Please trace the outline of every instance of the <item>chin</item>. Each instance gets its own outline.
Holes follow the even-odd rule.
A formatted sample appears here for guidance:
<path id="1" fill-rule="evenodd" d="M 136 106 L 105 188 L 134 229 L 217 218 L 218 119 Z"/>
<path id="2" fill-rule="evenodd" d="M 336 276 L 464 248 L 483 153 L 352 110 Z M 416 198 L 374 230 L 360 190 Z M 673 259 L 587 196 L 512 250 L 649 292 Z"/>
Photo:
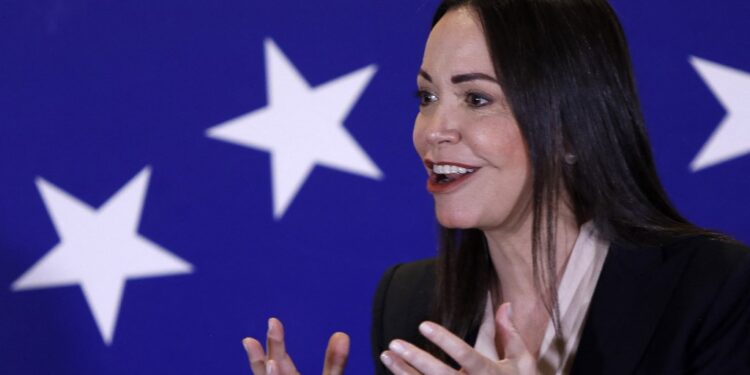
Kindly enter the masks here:
<path id="1" fill-rule="evenodd" d="M 453 229 L 465 229 L 476 228 L 477 226 L 476 220 L 472 217 L 464 212 L 453 210 L 446 212 L 440 210 L 436 210 L 436 216 L 438 221 L 440 225 L 446 228 Z"/>

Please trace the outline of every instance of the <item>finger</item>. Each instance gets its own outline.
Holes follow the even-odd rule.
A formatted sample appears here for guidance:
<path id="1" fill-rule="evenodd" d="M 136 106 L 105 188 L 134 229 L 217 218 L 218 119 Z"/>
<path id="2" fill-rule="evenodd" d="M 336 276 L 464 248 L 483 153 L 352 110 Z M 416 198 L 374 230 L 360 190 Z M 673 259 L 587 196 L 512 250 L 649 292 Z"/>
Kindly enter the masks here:
<path id="1" fill-rule="evenodd" d="M 268 329 L 266 345 L 267 345 L 267 354 L 268 360 L 273 360 L 277 369 L 279 372 L 276 374 L 296 374 L 297 372 L 296 368 L 286 351 L 284 335 L 285 335 L 283 325 L 277 318 L 270 318 L 268 322 Z"/>
<path id="2" fill-rule="evenodd" d="M 342 375 L 347 362 L 350 346 L 350 340 L 349 336 L 341 332 L 337 332 L 330 337 L 326 351 L 323 371 L 323 375 Z"/>
<path id="3" fill-rule="evenodd" d="M 461 367 L 470 373 L 483 373 L 491 361 L 461 339 L 443 327 L 433 322 L 422 322 L 419 327 L 420 332 L 428 339 L 435 344 L 458 363 Z"/>
<path id="4" fill-rule="evenodd" d="M 253 338 L 247 337 L 242 342 L 245 350 L 248 356 L 248 358 L 253 375 L 266 375 L 266 360 L 262 345 L 259 341 Z"/>
<path id="5" fill-rule="evenodd" d="M 279 375 L 280 371 L 278 365 L 276 361 L 272 359 L 269 359 L 266 364 L 266 369 L 267 375 Z"/>
<path id="6" fill-rule="evenodd" d="M 395 375 L 420 375 L 420 373 L 408 364 L 395 353 L 390 351 L 384 351 L 380 356 L 381 362 L 387 367 L 389 371 Z"/>
<path id="7" fill-rule="evenodd" d="M 512 321 L 512 307 L 510 303 L 505 303 L 500 306 L 496 315 L 496 321 L 499 327 L 498 333 L 499 333 L 504 350 L 506 359 L 516 359 L 530 354 L 519 332 Z"/>
<path id="8" fill-rule="evenodd" d="M 401 359 L 417 370 L 421 373 L 434 375 L 435 374 L 454 374 L 455 370 L 450 367 L 423 350 L 403 340 L 393 340 L 389 345 L 390 351 L 396 354 Z"/>
<path id="9" fill-rule="evenodd" d="M 266 343 L 268 358 L 279 361 L 286 355 L 286 351 L 284 339 L 284 331 L 283 326 L 279 320 L 273 317 L 268 320 L 268 330 L 266 339 Z"/>
<path id="10" fill-rule="evenodd" d="M 512 321 L 512 308 L 510 303 L 505 303 L 500 306 L 496 315 L 496 320 L 498 324 L 498 334 L 500 335 L 505 354 L 505 359 L 510 361 L 517 370 L 522 373 L 535 373 L 536 361 L 533 356 L 529 351 L 519 332 Z"/>

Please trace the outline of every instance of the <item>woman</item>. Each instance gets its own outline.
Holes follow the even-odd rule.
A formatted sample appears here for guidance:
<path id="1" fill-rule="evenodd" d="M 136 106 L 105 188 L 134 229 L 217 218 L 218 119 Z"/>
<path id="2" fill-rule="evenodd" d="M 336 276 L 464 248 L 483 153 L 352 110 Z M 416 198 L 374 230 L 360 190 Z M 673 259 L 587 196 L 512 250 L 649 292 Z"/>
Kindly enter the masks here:
<path id="1" fill-rule="evenodd" d="M 750 373 L 750 255 L 746 248 L 690 224 L 671 206 L 657 177 L 635 90 L 626 44 L 618 21 L 606 0 L 447 0 L 438 8 L 417 79 L 420 110 L 415 123 L 414 144 L 428 171 L 428 189 L 434 196 L 437 219 L 443 227 L 439 258 L 392 267 L 380 281 L 374 305 L 373 350 L 380 363 L 377 373 L 416 374 L 447 374 L 457 372 L 475 374 L 583 374 Z M 245 340 L 254 374 L 283 374 L 296 372 L 283 347 L 283 327 L 273 319 L 269 331 L 267 357 L 257 340 Z M 341 373 L 348 348 L 348 337 L 336 333 L 330 341 L 324 373 Z"/>

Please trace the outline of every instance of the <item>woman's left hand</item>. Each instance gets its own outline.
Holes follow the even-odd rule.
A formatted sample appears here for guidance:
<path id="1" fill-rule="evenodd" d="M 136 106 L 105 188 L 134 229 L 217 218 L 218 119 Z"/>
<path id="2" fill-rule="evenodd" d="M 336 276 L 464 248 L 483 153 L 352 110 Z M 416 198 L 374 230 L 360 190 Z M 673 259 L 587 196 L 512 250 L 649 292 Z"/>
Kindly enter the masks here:
<path id="1" fill-rule="evenodd" d="M 428 339 L 439 347 L 462 367 L 460 371 L 455 370 L 423 350 L 403 340 L 393 340 L 390 344 L 388 349 L 381 354 L 381 360 L 390 371 L 397 375 L 416 375 L 420 374 L 439 375 L 447 374 L 518 375 L 537 375 L 536 362 L 534 357 L 528 350 L 522 338 L 510 319 L 510 304 L 506 303 L 500 306 L 496 315 L 498 331 L 495 333 L 500 335 L 504 350 L 505 358 L 499 361 L 491 360 L 477 351 L 462 340 L 440 325 L 430 322 L 423 322 L 419 327 L 420 332 Z"/>

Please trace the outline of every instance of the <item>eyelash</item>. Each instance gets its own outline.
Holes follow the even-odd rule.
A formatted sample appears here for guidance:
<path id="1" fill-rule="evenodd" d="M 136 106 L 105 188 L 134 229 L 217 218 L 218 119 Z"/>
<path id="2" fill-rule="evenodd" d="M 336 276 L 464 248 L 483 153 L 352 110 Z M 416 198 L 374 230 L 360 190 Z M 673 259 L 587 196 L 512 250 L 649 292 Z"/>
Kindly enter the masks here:
<path id="1" fill-rule="evenodd" d="M 477 108 L 485 106 L 491 104 L 492 100 L 485 95 L 473 92 L 468 92 L 464 95 L 466 96 L 466 102 L 469 106 Z M 475 100 L 479 100 L 483 103 L 474 103 Z"/>
<path id="2" fill-rule="evenodd" d="M 425 90 L 418 90 L 415 92 L 415 96 L 418 100 L 419 98 L 419 103 L 420 107 L 423 107 L 437 100 L 437 96 Z"/>
<path id="3" fill-rule="evenodd" d="M 485 106 L 492 103 L 492 99 L 482 94 L 469 91 L 465 95 L 465 102 L 471 107 L 477 108 Z M 426 90 L 417 90 L 414 95 L 419 101 L 420 107 L 424 107 L 437 100 L 437 96 L 434 94 Z M 480 101 L 480 104 L 475 102 Z"/>

